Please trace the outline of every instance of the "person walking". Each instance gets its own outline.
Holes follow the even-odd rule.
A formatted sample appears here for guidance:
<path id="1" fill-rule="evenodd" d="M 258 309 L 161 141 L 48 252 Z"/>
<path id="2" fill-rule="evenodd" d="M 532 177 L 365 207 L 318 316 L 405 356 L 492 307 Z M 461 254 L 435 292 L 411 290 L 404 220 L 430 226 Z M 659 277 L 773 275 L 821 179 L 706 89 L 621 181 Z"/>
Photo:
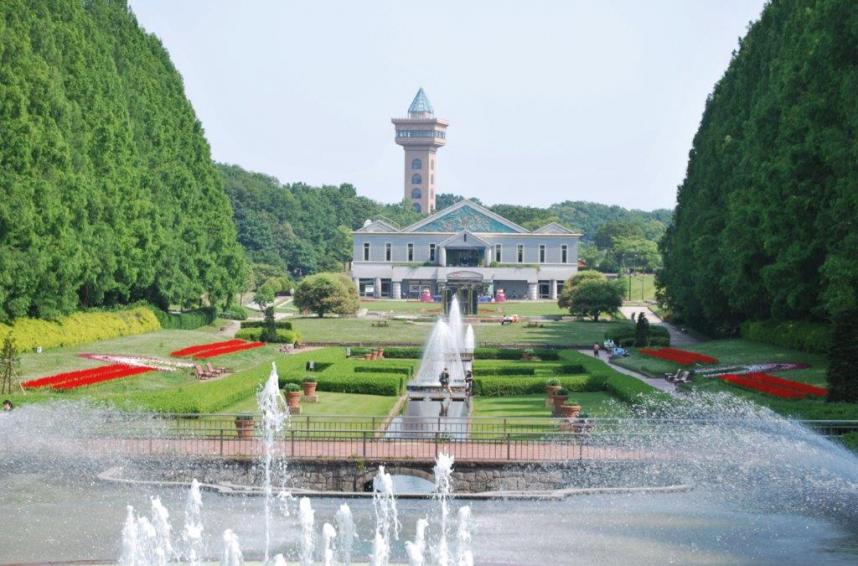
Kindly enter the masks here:
<path id="1" fill-rule="evenodd" d="M 450 375 L 447 368 L 445 367 L 439 376 L 439 381 L 443 389 L 450 393 Z"/>
<path id="2" fill-rule="evenodd" d="M 600 354 L 600 347 L 598 343 L 594 343 L 593 346 L 593 357 L 598 358 Z"/>

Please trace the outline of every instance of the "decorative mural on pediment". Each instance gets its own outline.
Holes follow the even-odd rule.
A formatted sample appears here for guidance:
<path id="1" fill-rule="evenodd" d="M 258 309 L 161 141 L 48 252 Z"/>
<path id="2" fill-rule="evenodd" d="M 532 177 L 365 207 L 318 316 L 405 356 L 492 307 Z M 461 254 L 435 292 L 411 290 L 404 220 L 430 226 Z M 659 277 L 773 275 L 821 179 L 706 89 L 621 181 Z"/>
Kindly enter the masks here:
<path id="1" fill-rule="evenodd" d="M 507 225 L 472 208 L 466 206 L 450 212 L 419 228 L 420 232 L 458 232 L 464 230 L 475 232 L 510 233 L 517 232 Z"/>

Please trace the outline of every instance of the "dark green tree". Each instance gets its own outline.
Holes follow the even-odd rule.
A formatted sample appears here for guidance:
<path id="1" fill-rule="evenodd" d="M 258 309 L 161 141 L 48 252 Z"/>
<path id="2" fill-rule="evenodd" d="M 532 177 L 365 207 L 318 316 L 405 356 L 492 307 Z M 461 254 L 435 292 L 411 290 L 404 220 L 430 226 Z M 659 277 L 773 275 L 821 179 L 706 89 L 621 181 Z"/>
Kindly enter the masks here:
<path id="1" fill-rule="evenodd" d="M 593 321 L 598 321 L 601 314 L 605 313 L 612 314 L 617 312 L 623 301 L 623 290 L 622 285 L 612 281 L 589 279 L 574 286 L 569 295 L 568 306 L 570 313 L 575 316 L 592 317 Z"/>
<path id="2" fill-rule="evenodd" d="M 261 332 L 260 340 L 263 342 L 273 343 L 278 341 L 274 307 L 269 305 L 264 312 L 264 319 L 263 328 Z"/>
<path id="3" fill-rule="evenodd" d="M 635 325 L 635 347 L 645 347 L 649 345 L 650 337 L 650 324 L 644 313 L 642 311 L 638 316 Z"/>
<path id="4" fill-rule="evenodd" d="M 14 339 L 9 332 L 4 338 L 2 349 L 0 352 L 0 394 L 8 394 L 12 392 L 13 385 L 16 381 L 19 375 L 20 369 L 20 356 Z"/>
<path id="5" fill-rule="evenodd" d="M 827 371 L 828 393 L 827 401 L 858 403 L 858 348 L 858 308 L 843 310 L 834 317 L 834 327 L 832 344 L 829 353 L 829 366 Z"/>
<path id="6" fill-rule="evenodd" d="M 356 313 L 359 306 L 359 301 L 356 288 L 351 280 L 343 274 L 333 273 L 321 273 L 304 278 L 295 290 L 294 303 L 299 309 L 313 312 L 322 318 L 326 313 L 347 315 Z"/>

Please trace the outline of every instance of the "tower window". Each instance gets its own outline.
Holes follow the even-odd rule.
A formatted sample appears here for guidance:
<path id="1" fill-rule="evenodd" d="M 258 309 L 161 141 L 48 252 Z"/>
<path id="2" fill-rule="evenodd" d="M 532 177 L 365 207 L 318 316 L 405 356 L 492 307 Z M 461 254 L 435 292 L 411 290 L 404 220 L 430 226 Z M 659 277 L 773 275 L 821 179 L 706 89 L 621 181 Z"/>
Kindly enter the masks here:
<path id="1" fill-rule="evenodd" d="M 494 247 L 494 256 L 495 262 L 500 263 L 501 263 L 502 259 L 502 244 L 495 244 Z"/>
<path id="2" fill-rule="evenodd" d="M 411 197 L 414 199 L 420 199 L 422 195 L 422 191 L 418 188 L 414 188 L 411 192 Z"/>
<path id="3" fill-rule="evenodd" d="M 432 243 L 433 244 L 429 244 L 429 260 L 430 262 L 434 262 L 436 258 L 436 244 Z"/>
<path id="4" fill-rule="evenodd" d="M 422 176 L 419 174 L 413 174 L 411 180 L 412 184 L 421 184 L 422 182 Z"/>
<path id="5" fill-rule="evenodd" d="M 564 244 L 562 245 L 561 246 L 561 263 L 565 263 L 564 264 L 568 262 L 568 245 Z"/>
<path id="6" fill-rule="evenodd" d="M 524 245 L 522 244 L 517 244 L 516 248 L 517 250 L 517 263 L 523 263 L 524 261 Z"/>
<path id="7" fill-rule="evenodd" d="M 368 242 L 363 244 L 363 260 L 365 261 L 369 261 L 370 259 L 370 242 L 369 244 Z"/>
<path id="8" fill-rule="evenodd" d="M 543 244 L 539 246 L 539 263 L 545 263 L 546 257 L 546 246 Z"/>
<path id="9" fill-rule="evenodd" d="M 412 262 L 414 259 L 414 244 L 412 243 L 408 243 L 407 246 L 407 261 Z"/>
<path id="10" fill-rule="evenodd" d="M 390 243 L 385 243 L 385 261 L 389 262 L 392 261 L 392 244 Z"/>
<path id="11" fill-rule="evenodd" d="M 411 169 L 414 170 L 421 170 L 422 168 L 422 160 L 418 158 L 416 158 L 412 160 L 411 165 Z"/>

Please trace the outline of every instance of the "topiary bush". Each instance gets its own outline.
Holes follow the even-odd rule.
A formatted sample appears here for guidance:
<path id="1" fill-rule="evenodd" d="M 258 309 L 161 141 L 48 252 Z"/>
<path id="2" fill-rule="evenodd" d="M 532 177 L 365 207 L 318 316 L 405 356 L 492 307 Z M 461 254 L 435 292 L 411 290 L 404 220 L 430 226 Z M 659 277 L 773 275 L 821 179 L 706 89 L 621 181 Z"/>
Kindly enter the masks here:
<path id="1" fill-rule="evenodd" d="M 276 330 L 275 336 L 268 336 L 269 340 L 263 340 L 263 335 L 264 329 L 258 328 L 250 328 L 248 329 L 242 329 L 236 332 L 235 338 L 251 341 L 261 341 L 271 343 L 281 343 L 294 344 L 299 340 L 300 336 L 297 331 L 287 330 Z"/>
<path id="2" fill-rule="evenodd" d="M 217 316 L 217 312 L 215 308 L 211 307 L 204 307 L 198 309 L 177 313 L 163 311 L 159 309 L 152 309 L 158 319 L 162 328 L 167 329 L 174 329 L 191 330 L 212 324 L 215 320 Z"/>
<path id="3" fill-rule="evenodd" d="M 264 320 L 255 320 L 251 321 L 245 321 L 241 323 L 241 329 L 257 329 L 264 328 L 265 322 Z M 289 321 L 275 321 L 274 325 L 276 329 L 283 330 L 292 330 L 294 325 Z"/>

